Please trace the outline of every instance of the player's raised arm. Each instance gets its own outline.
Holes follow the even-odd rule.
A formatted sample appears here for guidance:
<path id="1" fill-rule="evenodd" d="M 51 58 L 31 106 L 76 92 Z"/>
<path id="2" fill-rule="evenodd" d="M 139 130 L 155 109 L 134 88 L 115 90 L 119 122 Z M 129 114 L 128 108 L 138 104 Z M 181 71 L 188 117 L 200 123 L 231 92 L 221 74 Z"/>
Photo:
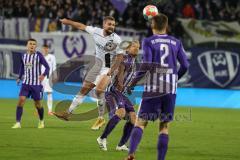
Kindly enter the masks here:
<path id="1" fill-rule="evenodd" d="M 179 50 L 177 54 L 177 58 L 180 64 L 180 67 L 178 71 L 178 79 L 179 79 L 186 73 L 189 66 L 189 65 L 186 54 L 185 55 L 185 51 L 182 45 L 182 43 L 180 43 Z"/>
<path id="2" fill-rule="evenodd" d="M 60 22 L 63 24 L 67 25 L 71 25 L 71 26 L 80 30 L 81 30 L 85 31 L 86 27 L 86 25 L 79 22 L 77 22 L 64 18 L 59 20 L 61 21 Z"/>
<path id="3" fill-rule="evenodd" d="M 114 71 L 118 69 L 123 60 L 123 54 L 119 54 L 115 56 L 113 60 L 113 63 L 108 73 L 106 74 L 109 76 L 111 76 L 114 72 Z"/>

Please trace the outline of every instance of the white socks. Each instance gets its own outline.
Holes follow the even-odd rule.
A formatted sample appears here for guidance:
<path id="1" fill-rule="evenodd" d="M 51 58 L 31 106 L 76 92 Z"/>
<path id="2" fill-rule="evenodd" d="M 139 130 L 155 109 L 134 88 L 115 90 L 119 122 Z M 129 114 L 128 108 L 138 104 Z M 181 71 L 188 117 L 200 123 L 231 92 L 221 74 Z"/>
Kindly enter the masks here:
<path id="1" fill-rule="evenodd" d="M 68 110 L 71 114 L 75 109 L 75 107 L 76 109 L 78 105 L 82 103 L 85 97 L 86 96 L 80 95 L 76 95 L 73 100 Z"/>
<path id="2" fill-rule="evenodd" d="M 102 117 L 103 118 L 105 111 L 105 103 L 104 94 L 101 94 L 97 100 L 97 104 L 99 113 L 99 117 Z"/>
<path id="3" fill-rule="evenodd" d="M 53 102 L 52 93 L 48 93 L 47 96 L 47 100 L 48 112 L 52 112 L 52 106 Z"/>

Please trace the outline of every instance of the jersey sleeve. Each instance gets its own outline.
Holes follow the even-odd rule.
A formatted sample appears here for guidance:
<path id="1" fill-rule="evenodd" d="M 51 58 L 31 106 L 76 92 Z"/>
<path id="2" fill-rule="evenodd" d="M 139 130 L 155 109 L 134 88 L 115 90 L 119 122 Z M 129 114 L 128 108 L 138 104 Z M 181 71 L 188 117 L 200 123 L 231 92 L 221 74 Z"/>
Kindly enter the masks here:
<path id="1" fill-rule="evenodd" d="M 45 76 L 49 76 L 49 70 L 50 70 L 49 66 L 47 62 L 41 53 L 38 53 L 40 61 L 40 65 L 41 63 L 45 68 L 45 70 L 43 74 Z"/>
<path id="2" fill-rule="evenodd" d="M 183 46 L 181 42 L 180 41 L 179 49 L 177 54 L 177 58 L 180 64 L 180 67 L 178 71 L 178 79 L 179 79 L 186 73 L 189 66 L 189 62 L 188 62 L 186 54 Z"/>
<path id="3" fill-rule="evenodd" d="M 22 56 L 20 64 L 19 73 L 19 77 L 17 78 L 22 79 L 22 77 L 24 74 L 24 69 L 23 56 Z"/>
<path id="4" fill-rule="evenodd" d="M 93 35 L 95 32 L 97 28 L 97 27 L 90 26 L 86 26 L 85 31 L 90 34 Z"/>

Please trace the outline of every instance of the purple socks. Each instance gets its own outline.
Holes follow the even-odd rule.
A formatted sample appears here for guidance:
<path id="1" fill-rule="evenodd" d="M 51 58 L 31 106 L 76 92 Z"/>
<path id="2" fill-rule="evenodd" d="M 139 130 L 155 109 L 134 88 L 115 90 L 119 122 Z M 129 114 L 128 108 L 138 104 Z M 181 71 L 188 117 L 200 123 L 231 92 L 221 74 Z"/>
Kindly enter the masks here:
<path id="1" fill-rule="evenodd" d="M 23 107 L 19 106 L 17 106 L 16 111 L 16 121 L 19 122 L 21 121 L 21 119 L 23 111 Z"/>
<path id="2" fill-rule="evenodd" d="M 157 147 L 158 151 L 158 160 L 164 160 L 167 152 L 168 146 L 168 144 L 169 138 L 167 134 L 160 134 L 158 138 L 158 143 Z"/>
<path id="3" fill-rule="evenodd" d="M 125 144 L 128 140 L 131 134 L 132 130 L 134 126 L 131 122 L 127 121 L 124 126 L 123 133 L 122 137 L 118 145 L 119 146 L 121 146 Z"/>
<path id="4" fill-rule="evenodd" d="M 114 115 L 109 121 L 106 127 L 105 128 L 103 133 L 101 137 L 100 138 L 102 139 L 107 138 L 107 137 L 119 122 L 121 119 L 116 115 Z"/>
<path id="5" fill-rule="evenodd" d="M 134 127 L 132 131 L 130 139 L 129 154 L 130 156 L 130 154 L 134 154 L 136 150 L 138 145 L 140 142 L 142 137 L 143 131 L 142 129 L 138 127 Z"/>

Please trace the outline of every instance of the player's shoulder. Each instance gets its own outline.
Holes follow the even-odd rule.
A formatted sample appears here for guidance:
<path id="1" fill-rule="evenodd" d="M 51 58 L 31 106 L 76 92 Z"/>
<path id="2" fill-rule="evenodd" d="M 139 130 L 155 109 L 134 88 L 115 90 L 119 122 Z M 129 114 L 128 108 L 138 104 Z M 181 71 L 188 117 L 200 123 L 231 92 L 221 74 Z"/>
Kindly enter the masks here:
<path id="1" fill-rule="evenodd" d="M 93 27 L 94 31 L 94 33 L 96 33 L 101 34 L 103 31 L 103 29 L 98 27 Z"/>
<path id="2" fill-rule="evenodd" d="M 55 59 L 55 55 L 48 53 L 50 54 L 48 54 L 51 59 Z"/>
<path id="3" fill-rule="evenodd" d="M 121 43 L 122 39 L 121 38 L 117 33 L 113 32 L 111 35 L 112 39 L 117 43 Z"/>
<path id="4" fill-rule="evenodd" d="M 175 43 L 180 44 L 182 42 L 177 38 L 173 36 L 169 35 L 168 34 L 168 38 L 172 41 L 177 42 Z"/>

